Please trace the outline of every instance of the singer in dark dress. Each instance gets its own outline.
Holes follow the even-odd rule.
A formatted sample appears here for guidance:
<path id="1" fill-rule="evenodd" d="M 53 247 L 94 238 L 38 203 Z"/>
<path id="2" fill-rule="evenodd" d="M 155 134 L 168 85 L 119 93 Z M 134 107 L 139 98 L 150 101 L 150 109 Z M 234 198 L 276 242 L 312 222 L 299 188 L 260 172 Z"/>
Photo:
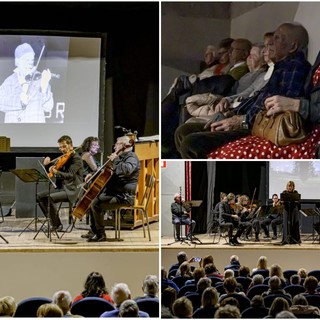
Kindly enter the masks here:
<path id="1" fill-rule="evenodd" d="M 282 245 L 291 244 L 301 244 L 300 233 L 300 226 L 299 217 L 300 203 L 297 201 L 283 201 L 284 206 L 283 215 L 283 232 Z M 286 186 L 286 190 L 284 190 L 282 194 L 291 194 L 295 193 L 298 194 L 298 192 L 295 188 L 295 184 L 293 181 L 289 181 Z"/>

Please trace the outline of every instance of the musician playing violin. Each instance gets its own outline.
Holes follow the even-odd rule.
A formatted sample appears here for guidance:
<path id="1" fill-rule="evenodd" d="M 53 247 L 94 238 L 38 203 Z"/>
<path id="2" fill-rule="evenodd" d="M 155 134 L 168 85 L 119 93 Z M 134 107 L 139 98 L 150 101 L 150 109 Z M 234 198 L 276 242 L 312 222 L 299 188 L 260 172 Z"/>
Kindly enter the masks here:
<path id="1" fill-rule="evenodd" d="M 5 123 L 45 123 L 45 112 L 49 112 L 53 109 L 54 103 L 50 85 L 49 83 L 52 75 L 49 69 L 43 70 L 43 73 L 36 72 L 35 61 L 35 53 L 32 47 L 28 43 L 24 43 L 16 47 L 15 52 L 15 65 L 16 67 L 11 75 L 5 79 L 3 83 L 0 87 L 0 111 L 4 112 L 5 115 L 4 120 Z M 41 76 L 34 77 L 35 72 L 36 73 Z"/>
<path id="2" fill-rule="evenodd" d="M 259 237 L 260 229 L 261 229 L 260 225 L 260 221 L 256 218 L 252 216 L 257 208 L 253 205 L 249 203 L 249 197 L 246 195 L 241 195 L 239 198 L 239 204 L 236 206 L 235 211 L 238 215 L 240 218 L 240 220 L 245 227 L 245 239 L 248 240 L 252 229 L 254 229 L 255 235 L 255 240 L 256 242 L 260 241 Z"/>
<path id="3" fill-rule="evenodd" d="M 140 162 L 137 156 L 133 151 L 132 143 L 128 136 L 123 136 L 118 138 L 114 146 L 114 152 L 109 156 L 110 164 L 110 168 L 113 172 L 111 177 L 100 194 L 92 202 L 91 207 L 93 214 L 96 230 L 90 230 L 96 234 L 87 240 L 90 242 L 101 242 L 107 240 L 104 225 L 104 216 L 105 210 L 114 210 L 124 205 L 132 205 L 134 204 L 136 189 L 140 171 Z"/>
<path id="4" fill-rule="evenodd" d="M 49 190 L 44 191 L 37 193 L 37 201 L 42 211 L 46 217 L 49 215 L 51 226 L 51 231 L 62 231 L 63 227 L 55 205 L 58 202 L 66 202 L 75 203 L 78 198 L 80 189 L 76 187 L 81 184 L 83 180 L 83 164 L 81 158 L 78 153 L 74 151 L 72 139 L 69 136 L 65 135 L 58 139 L 58 144 L 59 148 L 63 155 L 52 161 L 50 157 L 46 157 L 43 162 L 44 165 L 48 171 L 48 173 L 55 181 L 57 188 L 50 190 L 50 203 L 48 206 L 49 194 Z M 49 213 L 48 211 L 48 207 L 50 207 Z M 59 162 L 61 164 L 60 168 Z"/>

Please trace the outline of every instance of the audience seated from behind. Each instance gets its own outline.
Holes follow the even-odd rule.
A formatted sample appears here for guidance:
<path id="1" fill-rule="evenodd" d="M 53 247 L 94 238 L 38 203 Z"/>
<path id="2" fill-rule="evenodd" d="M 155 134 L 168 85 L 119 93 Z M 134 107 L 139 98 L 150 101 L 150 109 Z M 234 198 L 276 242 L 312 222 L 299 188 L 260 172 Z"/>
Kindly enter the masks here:
<path id="1" fill-rule="evenodd" d="M 220 318 L 224 319 L 229 318 L 233 318 L 237 319 L 241 318 L 241 316 L 239 308 L 233 305 L 230 305 L 228 304 L 222 307 L 219 307 L 214 316 L 214 318 Z"/>
<path id="2" fill-rule="evenodd" d="M 119 308 L 119 317 L 127 317 L 131 318 L 135 317 L 139 317 L 139 308 L 135 300 L 134 300 L 129 299 L 122 302 Z"/>
<path id="3" fill-rule="evenodd" d="M 179 287 L 170 279 L 168 279 L 166 269 L 165 271 L 164 267 L 161 267 L 161 288 L 162 290 L 168 287 L 171 287 L 177 291 L 175 292 L 179 292 Z"/>
<path id="4" fill-rule="evenodd" d="M 11 296 L 5 296 L 1 298 L 0 299 L 0 317 L 13 317 L 17 308 L 17 305 L 15 299 Z"/>
<path id="5" fill-rule="evenodd" d="M 63 313 L 63 317 L 73 317 L 73 316 L 70 311 L 72 304 L 72 297 L 69 291 L 61 290 L 54 293 L 52 299 L 52 303 L 56 304 L 62 311 Z"/>
<path id="6" fill-rule="evenodd" d="M 265 307 L 263 298 L 259 295 L 257 295 L 253 297 L 250 302 L 250 308 L 247 309 L 241 314 L 242 318 L 263 318 L 268 315 L 269 309 Z"/>
<path id="7" fill-rule="evenodd" d="M 171 287 L 168 287 L 162 291 L 161 298 L 161 316 L 162 318 L 164 313 L 167 318 L 169 314 L 170 315 L 173 317 L 173 312 L 172 307 L 177 298 L 177 291 Z"/>
<path id="8" fill-rule="evenodd" d="M 313 276 L 307 276 L 305 279 L 304 284 L 305 290 L 306 290 L 304 294 L 312 294 L 310 295 L 316 294 L 320 294 L 316 290 L 319 285 L 319 281 Z"/>
<path id="9" fill-rule="evenodd" d="M 57 305 L 53 303 L 45 303 L 40 306 L 37 311 L 37 317 L 63 317 L 63 312 L 58 305 Z"/>
<path id="10" fill-rule="evenodd" d="M 201 307 L 194 311 L 193 316 L 193 318 L 213 318 L 215 313 L 219 306 L 218 301 L 219 295 L 215 287 L 208 287 L 203 291 L 201 299 Z"/>
<path id="11" fill-rule="evenodd" d="M 219 299 L 219 303 L 224 299 L 230 295 L 236 294 L 240 294 L 244 296 L 245 296 L 245 293 L 243 292 L 237 292 L 238 284 L 235 278 L 233 277 L 227 277 L 226 279 L 225 277 L 224 283 L 223 285 L 226 292 L 226 294 L 224 294 L 220 295 Z"/>
<path id="12" fill-rule="evenodd" d="M 272 319 L 276 318 L 277 314 L 281 312 L 282 311 L 290 311 L 290 307 L 288 301 L 284 298 L 280 297 L 276 297 L 278 298 L 275 298 L 270 307 L 269 310 L 268 316 L 264 318 L 272 318 Z"/>
<path id="13" fill-rule="evenodd" d="M 206 264 L 206 266 L 204 268 L 205 273 L 206 277 L 215 277 L 219 278 L 223 280 L 224 279 L 224 275 L 221 274 L 213 263 L 208 263 L 210 264 Z"/>
<path id="14" fill-rule="evenodd" d="M 173 315 L 177 318 L 183 318 L 181 319 L 188 318 L 192 318 L 193 311 L 193 307 L 191 301 L 186 297 L 185 296 L 178 298 L 173 304 L 172 311 L 173 309 Z"/>
<path id="15" fill-rule="evenodd" d="M 251 283 L 248 288 L 248 290 L 254 286 L 259 284 L 263 284 L 264 278 L 261 274 L 257 274 L 253 276 L 252 279 Z"/>
<path id="16" fill-rule="evenodd" d="M 187 280 L 185 283 L 185 285 L 189 285 L 192 284 L 197 285 L 198 282 L 200 278 L 204 277 L 205 275 L 205 269 L 201 267 L 197 267 L 199 268 L 195 268 L 192 274 L 193 275 L 193 279 Z"/>
<path id="17" fill-rule="evenodd" d="M 257 262 L 257 266 L 256 267 L 252 269 L 252 273 L 256 271 L 257 270 L 267 270 L 268 268 L 268 261 L 266 256 L 260 256 Z"/>
<path id="18" fill-rule="evenodd" d="M 277 294 L 287 296 L 291 301 L 291 295 L 287 293 L 286 293 L 284 289 L 282 289 L 282 284 L 280 278 L 277 276 L 271 276 L 268 282 L 269 288 L 267 291 L 262 293 L 262 297 L 264 297 L 268 295 Z"/>
<path id="19" fill-rule="evenodd" d="M 112 287 L 111 292 L 111 296 L 114 303 L 116 309 L 111 311 L 107 311 L 103 313 L 100 317 L 118 317 L 120 305 L 126 300 L 130 300 L 131 298 L 131 292 L 127 284 L 125 283 L 117 283 Z M 139 311 L 139 317 L 149 317 L 148 313 L 141 311 Z"/>
<path id="20" fill-rule="evenodd" d="M 307 300 L 303 294 L 299 294 L 295 296 L 294 295 L 292 302 L 292 306 L 290 307 L 290 311 L 295 315 L 300 318 L 304 317 L 305 318 L 310 318 L 307 316 L 314 315 L 318 315 L 320 318 L 320 311 L 318 307 L 309 305 Z"/>
<path id="21" fill-rule="evenodd" d="M 89 297 L 99 297 L 104 299 L 111 303 L 113 303 L 113 301 L 108 292 L 103 275 L 98 272 L 91 272 L 87 277 L 87 278 L 84 285 L 84 289 L 80 295 L 76 296 L 73 300 L 73 302 L 75 302 L 84 298 Z"/>
<path id="22" fill-rule="evenodd" d="M 236 255 L 231 255 L 230 258 L 230 262 L 228 266 L 227 264 L 224 268 L 224 270 L 231 269 L 235 271 L 235 276 L 238 276 L 238 273 L 241 266 L 239 257 Z"/>
<path id="23" fill-rule="evenodd" d="M 147 275 L 144 280 L 142 286 L 142 290 L 144 294 L 143 296 L 139 296 L 134 298 L 135 301 L 148 298 L 157 299 L 158 301 L 159 285 L 159 281 L 157 276 L 155 275 Z"/>

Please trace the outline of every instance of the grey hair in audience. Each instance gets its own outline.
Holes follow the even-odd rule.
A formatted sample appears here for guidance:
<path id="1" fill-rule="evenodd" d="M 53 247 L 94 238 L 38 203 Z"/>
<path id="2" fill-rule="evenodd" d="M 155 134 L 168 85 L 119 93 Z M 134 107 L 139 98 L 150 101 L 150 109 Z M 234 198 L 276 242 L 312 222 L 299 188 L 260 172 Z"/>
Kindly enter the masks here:
<path id="1" fill-rule="evenodd" d="M 64 315 L 70 310 L 72 302 L 72 297 L 69 291 L 61 290 L 56 292 L 55 292 L 52 298 L 52 303 L 53 303 L 59 306 L 62 311 L 63 311 Z"/>
<path id="2" fill-rule="evenodd" d="M 131 293 L 127 284 L 125 283 L 118 283 L 114 285 L 111 290 L 111 296 L 116 306 L 119 307 L 123 301 L 124 301 L 131 298 Z"/>
<path id="3" fill-rule="evenodd" d="M 252 283 L 255 285 L 259 284 L 263 284 L 264 280 L 264 278 L 261 274 L 258 274 L 254 275 L 252 279 Z"/>
<path id="4" fill-rule="evenodd" d="M 304 295 L 302 294 L 299 294 L 295 295 L 292 299 L 292 305 L 308 305 L 308 301 Z"/>
<path id="5" fill-rule="evenodd" d="M 157 296 L 157 295 L 159 291 L 159 281 L 157 276 L 155 275 L 147 275 L 143 283 L 143 292 L 151 296 Z"/>

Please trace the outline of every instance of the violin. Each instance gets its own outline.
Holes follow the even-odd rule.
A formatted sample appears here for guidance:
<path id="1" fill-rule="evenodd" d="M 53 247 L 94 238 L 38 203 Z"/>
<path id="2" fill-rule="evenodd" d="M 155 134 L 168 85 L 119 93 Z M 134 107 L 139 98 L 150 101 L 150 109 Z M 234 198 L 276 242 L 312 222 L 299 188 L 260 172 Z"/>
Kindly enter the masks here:
<path id="1" fill-rule="evenodd" d="M 49 171 L 48 175 L 50 178 L 54 176 L 53 175 L 52 169 L 54 169 L 58 170 L 64 166 L 65 164 L 75 152 L 74 148 L 73 150 L 71 150 L 59 157 L 52 161 L 56 161 L 54 165 L 50 169 L 50 173 Z"/>
<path id="2" fill-rule="evenodd" d="M 42 77 L 42 73 L 37 71 L 34 72 L 34 73 L 26 75 L 25 77 L 25 81 L 28 82 L 36 81 L 41 79 Z M 60 79 L 60 74 L 51 73 L 51 77 L 53 78 Z"/>

